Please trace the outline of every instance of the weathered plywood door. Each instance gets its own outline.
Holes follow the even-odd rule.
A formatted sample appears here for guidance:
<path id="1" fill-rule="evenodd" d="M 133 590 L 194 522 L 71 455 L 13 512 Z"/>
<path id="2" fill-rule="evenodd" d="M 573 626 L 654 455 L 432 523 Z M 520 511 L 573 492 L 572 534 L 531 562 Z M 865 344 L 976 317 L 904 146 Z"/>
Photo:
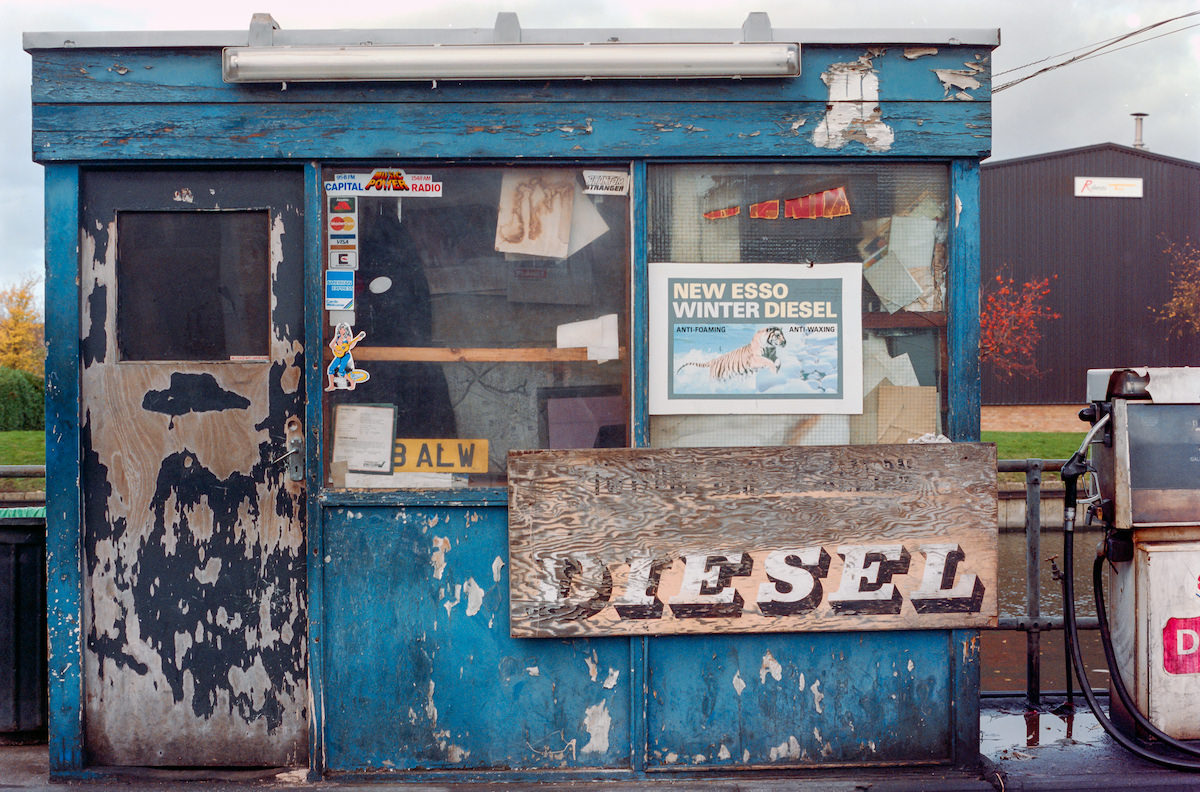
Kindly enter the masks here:
<path id="1" fill-rule="evenodd" d="M 82 315 L 81 374 L 82 478 L 85 513 L 83 543 L 84 727 L 90 765 L 273 766 L 306 763 L 308 703 L 304 491 L 287 473 L 287 437 L 303 435 L 303 310 L 302 177 L 298 171 L 126 170 L 84 175 L 80 275 Z"/>

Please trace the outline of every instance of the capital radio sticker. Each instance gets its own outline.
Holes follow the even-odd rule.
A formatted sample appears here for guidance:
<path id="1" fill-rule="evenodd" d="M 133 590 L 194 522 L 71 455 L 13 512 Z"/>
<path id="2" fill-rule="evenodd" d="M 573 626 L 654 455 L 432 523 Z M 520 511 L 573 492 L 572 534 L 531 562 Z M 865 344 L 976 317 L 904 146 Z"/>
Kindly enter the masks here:
<path id="1" fill-rule="evenodd" d="M 413 174 L 398 168 L 377 168 L 367 173 L 346 173 L 336 174 L 333 180 L 324 183 L 325 191 L 332 196 L 392 196 L 437 198 L 442 196 L 443 183 L 434 180 L 432 174 Z"/>

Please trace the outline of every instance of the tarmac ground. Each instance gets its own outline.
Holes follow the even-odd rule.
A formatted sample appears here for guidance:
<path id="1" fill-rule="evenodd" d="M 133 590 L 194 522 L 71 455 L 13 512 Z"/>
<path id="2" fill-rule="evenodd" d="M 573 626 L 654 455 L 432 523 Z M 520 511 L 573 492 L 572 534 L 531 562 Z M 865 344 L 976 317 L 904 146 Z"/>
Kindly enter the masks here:
<path id="1" fill-rule="evenodd" d="M 537 790 L 541 792 L 632 792 L 636 790 L 703 790 L 711 792 L 975 792 L 1035 790 L 1200 790 L 1200 774 L 1167 769 L 1128 753 L 1105 734 L 1081 700 L 1073 713 L 1051 702 L 1037 710 L 1028 710 L 1021 699 L 985 699 L 981 709 L 981 765 L 973 768 L 931 767 L 897 767 L 858 769 L 815 769 L 775 774 L 748 773 L 664 778 L 641 778 L 611 781 L 559 781 L 540 783 L 526 780 L 480 783 L 368 781 L 308 780 L 304 769 L 175 771 L 145 768 L 99 769 L 94 780 L 49 780 L 47 744 L 0 745 L 0 791 L 57 792 L 72 788 L 127 792 L 275 792 L 279 790 L 308 790 L 312 792 L 378 792 L 393 787 L 409 792 L 468 792 L 487 790 Z"/>

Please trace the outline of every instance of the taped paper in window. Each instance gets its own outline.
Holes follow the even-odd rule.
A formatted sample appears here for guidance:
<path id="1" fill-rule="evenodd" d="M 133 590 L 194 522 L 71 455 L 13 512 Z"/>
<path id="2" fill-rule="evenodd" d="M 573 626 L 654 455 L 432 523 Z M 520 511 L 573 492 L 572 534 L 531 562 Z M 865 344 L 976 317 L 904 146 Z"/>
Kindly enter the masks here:
<path id="1" fill-rule="evenodd" d="M 750 208 L 750 217 L 753 219 L 777 219 L 779 215 L 779 199 L 752 204 Z"/>
<path id="2" fill-rule="evenodd" d="M 785 204 L 785 217 L 793 219 L 828 219 L 851 215 L 851 210 L 844 186 L 787 200 Z"/>
<path id="3" fill-rule="evenodd" d="M 558 169 L 522 170 L 506 171 L 502 179 L 495 245 L 496 251 L 565 259 L 570 249 L 573 209 L 577 188 L 574 172 Z"/>

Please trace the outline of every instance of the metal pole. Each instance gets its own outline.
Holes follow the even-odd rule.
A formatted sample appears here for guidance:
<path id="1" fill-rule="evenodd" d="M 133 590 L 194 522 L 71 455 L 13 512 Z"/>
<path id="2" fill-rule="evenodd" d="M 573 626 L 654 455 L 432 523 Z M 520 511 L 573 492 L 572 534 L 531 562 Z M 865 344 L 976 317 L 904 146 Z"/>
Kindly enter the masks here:
<path id="1" fill-rule="evenodd" d="M 1026 554 L 1026 614 L 1031 623 L 1027 636 L 1027 704 L 1031 707 L 1040 706 L 1040 634 L 1038 624 L 1040 616 L 1040 548 L 1041 516 L 1040 512 L 1042 469 L 1042 459 L 1028 459 L 1026 463 L 1026 497 L 1025 520 Z"/>

